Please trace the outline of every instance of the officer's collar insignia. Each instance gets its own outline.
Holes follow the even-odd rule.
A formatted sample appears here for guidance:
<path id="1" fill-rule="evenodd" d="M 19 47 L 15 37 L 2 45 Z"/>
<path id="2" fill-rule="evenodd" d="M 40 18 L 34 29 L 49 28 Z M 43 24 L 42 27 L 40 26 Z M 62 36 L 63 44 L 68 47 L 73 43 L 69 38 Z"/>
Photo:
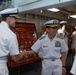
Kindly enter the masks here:
<path id="1" fill-rule="evenodd" d="M 42 36 L 38 39 L 40 40 L 44 39 L 46 36 L 44 36 L 46 35 Z"/>
<path id="2" fill-rule="evenodd" d="M 43 48 L 47 48 L 48 46 L 49 45 L 45 45 L 44 47 L 43 45 Z"/>
<path id="3" fill-rule="evenodd" d="M 62 44 L 58 41 L 55 42 L 55 47 L 60 47 L 61 45 Z"/>
<path id="4" fill-rule="evenodd" d="M 64 38 L 63 34 L 57 34 L 57 38 L 63 39 Z"/>

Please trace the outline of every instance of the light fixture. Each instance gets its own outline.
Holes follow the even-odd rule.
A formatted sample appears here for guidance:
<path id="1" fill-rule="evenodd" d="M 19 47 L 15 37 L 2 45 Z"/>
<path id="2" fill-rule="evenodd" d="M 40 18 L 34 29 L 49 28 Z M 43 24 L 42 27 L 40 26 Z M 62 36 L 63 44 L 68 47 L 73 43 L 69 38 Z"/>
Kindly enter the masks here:
<path id="1" fill-rule="evenodd" d="M 40 10 L 41 13 L 44 11 Z"/>
<path id="2" fill-rule="evenodd" d="M 71 18 L 75 18 L 76 20 L 76 15 L 70 15 Z"/>
<path id="3" fill-rule="evenodd" d="M 56 8 L 52 8 L 50 9 L 46 9 L 53 12 L 57 12 L 61 10 L 58 9 Z"/>

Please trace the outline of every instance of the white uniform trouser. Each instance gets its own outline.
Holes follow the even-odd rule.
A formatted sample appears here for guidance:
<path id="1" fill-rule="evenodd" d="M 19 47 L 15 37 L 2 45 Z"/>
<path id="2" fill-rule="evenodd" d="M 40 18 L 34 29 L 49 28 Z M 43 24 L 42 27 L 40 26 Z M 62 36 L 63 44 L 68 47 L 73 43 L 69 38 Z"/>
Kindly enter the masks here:
<path id="1" fill-rule="evenodd" d="M 76 75 L 76 55 L 75 55 L 73 64 L 70 72 L 74 75 Z"/>
<path id="2" fill-rule="evenodd" d="M 0 62 L 0 75 L 9 75 L 8 71 L 7 64 L 6 62 Z"/>
<path id="3" fill-rule="evenodd" d="M 62 75 L 62 63 L 60 59 L 55 59 L 55 61 L 51 61 L 51 59 L 44 59 L 42 62 L 42 74 L 40 75 Z"/>

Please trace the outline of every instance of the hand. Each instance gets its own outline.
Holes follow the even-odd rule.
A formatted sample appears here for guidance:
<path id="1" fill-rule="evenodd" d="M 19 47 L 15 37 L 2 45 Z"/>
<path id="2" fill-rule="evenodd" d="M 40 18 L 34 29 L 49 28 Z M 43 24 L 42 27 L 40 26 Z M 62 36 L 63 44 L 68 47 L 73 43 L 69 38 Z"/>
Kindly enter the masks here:
<path id="1" fill-rule="evenodd" d="M 25 58 L 28 57 L 29 54 L 27 53 L 29 52 L 24 50 L 23 53 L 24 51 L 24 56 Z"/>
<path id="2" fill-rule="evenodd" d="M 63 27 L 62 28 L 58 29 L 57 33 L 58 31 L 58 34 L 63 34 L 65 30 L 65 26 L 61 26 Z"/>
<path id="3" fill-rule="evenodd" d="M 20 59 L 23 59 L 25 54 L 24 55 L 24 51 L 20 52 L 19 56 L 20 54 Z"/>
<path id="4" fill-rule="evenodd" d="M 62 75 L 66 75 L 66 68 L 64 67 L 62 67 Z"/>
<path id="5" fill-rule="evenodd" d="M 24 51 L 24 55 L 28 55 L 28 51 L 24 50 L 23 53 Z"/>
<path id="6" fill-rule="evenodd" d="M 63 33 L 62 29 L 58 29 L 57 33 L 58 31 L 58 34 L 63 34 Z"/>

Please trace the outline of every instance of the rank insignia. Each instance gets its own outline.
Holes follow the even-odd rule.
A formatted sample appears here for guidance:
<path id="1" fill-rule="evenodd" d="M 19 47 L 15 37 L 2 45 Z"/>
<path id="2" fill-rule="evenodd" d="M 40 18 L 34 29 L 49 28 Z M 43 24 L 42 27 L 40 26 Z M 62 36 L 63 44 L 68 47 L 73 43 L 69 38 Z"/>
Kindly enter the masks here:
<path id="1" fill-rule="evenodd" d="M 53 24 L 57 24 L 59 23 L 55 20 L 54 19 Z"/>
<path id="2" fill-rule="evenodd" d="M 55 42 L 55 47 L 60 47 L 61 45 L 62 44 L 58 41 Z"/>
<path id="3" fill-rule="evenodd" d="M 65 38 L 64 37 L 63 34 L 58 34 L 57 37 L 61 39 Z"/>
<path id="4" fill-rule="evenodd" d="M 47 48 L 48 46 L 49 45 L 45 45 L 44 47 L 43 45 L 43 48 Z"/>
<path id="5" fill-rule="evenodd" d="M 47 36 L 44 36 L 46 35 L 42 36 L 38 39 L 41 40 Z"/>

